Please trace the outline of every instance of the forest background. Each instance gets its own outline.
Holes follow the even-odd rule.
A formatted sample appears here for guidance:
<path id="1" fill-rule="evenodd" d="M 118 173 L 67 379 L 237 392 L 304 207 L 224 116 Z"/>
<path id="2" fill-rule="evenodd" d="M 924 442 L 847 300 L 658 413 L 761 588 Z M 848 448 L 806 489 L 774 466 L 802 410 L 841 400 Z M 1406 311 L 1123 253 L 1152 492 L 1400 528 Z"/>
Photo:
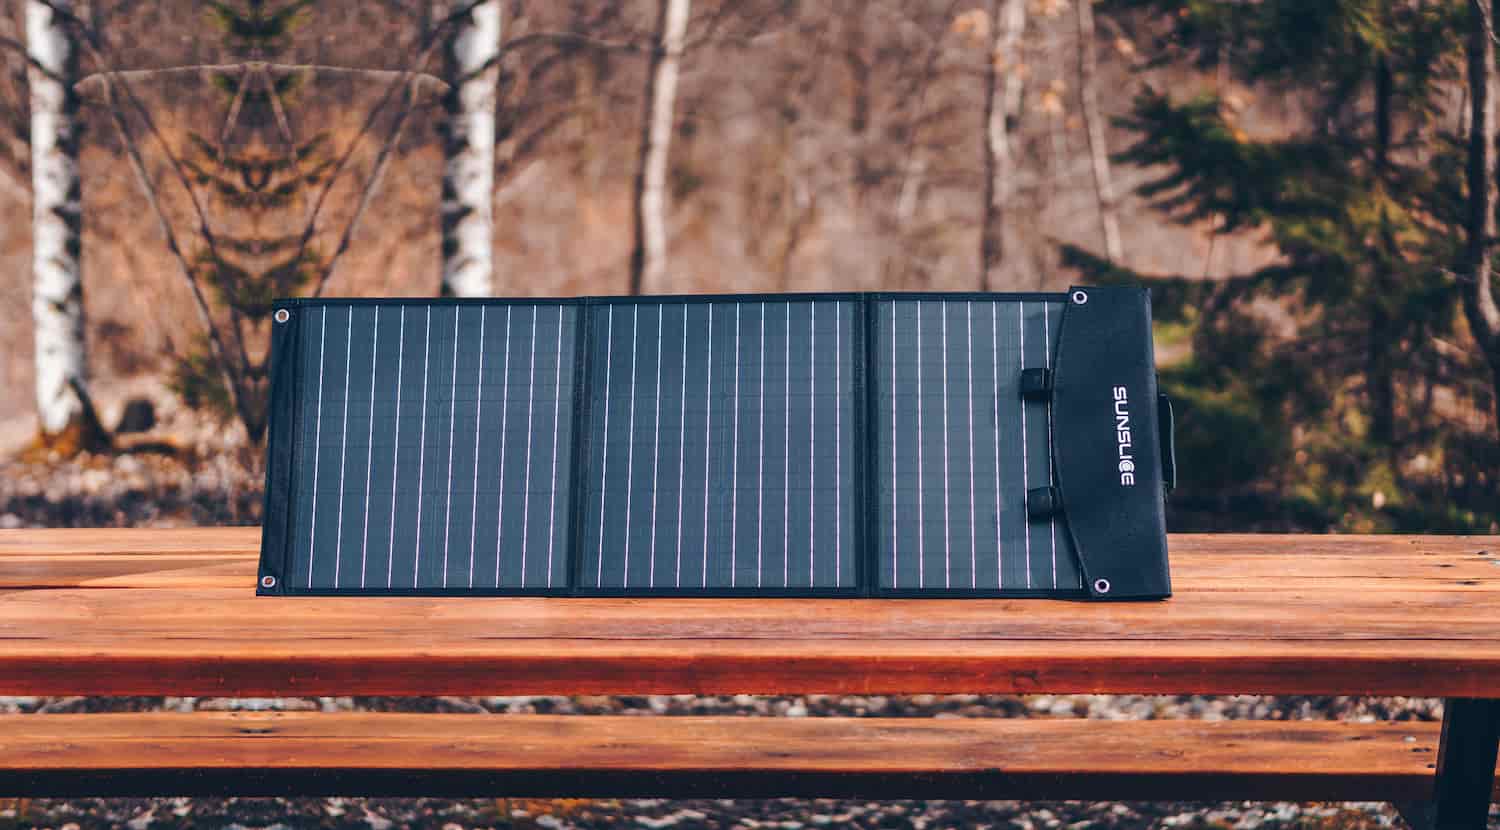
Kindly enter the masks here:
<path id="1" fill-rule="evenodd" d="M 1060 290 L 1073 283 L 1140 283 L 1152 288 L 1160 379 L 1177 403 L 1180 485 L 1168 504 L 1171 530 L 1500 532 L 1500 298 L 1490 266 L 1497 234 L 1496 0 L 272 0 L 0 0 L 0 527 L 256 524 L 261 516 L 269 302 L 279 296 L 487 296 L 851 290 Z M 0 826 L 489 826 L 567 813 L 547 826 L 616 826 L 622 812 L 652 826 L 806 826 L 1390 826 L 1387 806 L 1321 814 L 1308 805 L 1027 805 L 993 802 L 642 802 L 623 805 L 452 804 L 421 800 L 380 805 L 317 799 L 293 803 L 137 802 L 0 804 Z M 0 698 L 0 712 L 265 707 L 664 714 L 1437 719 L 1441 702 L 1416 699 L 1049 697 L 656 698 L 234 699 Z"/>
<path id="2" fill-rule="evenodd" d="M 1057 290 L 1076 282 L 1141 282 L 1153 288 L 1161 381 L 1179 403 L 1181 487 L 1171 501 L 1173 530 L 1495 531 L 1500 525 L 1496 387 L 1500 382 L 1500 317 L 1488 263 L 1494 240 L 1494 41 L 1490 3 L 1477 0 L 1106 0 L 826 0 L 599 0 L 592 2 L 349 0 L 10 0 L 0 16 L 0 315 L 0 437 L 8 462 L 0 519 L 10 524 L 257 521 L 268 301 L 276 295 L 544 295 L 841 290 Z M 151 452 L 216 473 L 228 496 L 190 474 L 89 484 L 88 470 Z M 176 506 L 146 516 L 116 507 L 133 483 L 176 491 Z"/>

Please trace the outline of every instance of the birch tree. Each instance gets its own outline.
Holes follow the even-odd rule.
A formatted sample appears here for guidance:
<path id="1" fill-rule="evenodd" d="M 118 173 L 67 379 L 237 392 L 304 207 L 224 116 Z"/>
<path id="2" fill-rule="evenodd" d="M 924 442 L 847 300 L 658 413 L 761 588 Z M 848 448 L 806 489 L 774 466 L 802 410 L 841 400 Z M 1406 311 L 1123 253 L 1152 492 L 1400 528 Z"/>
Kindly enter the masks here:
<path id="1" fill-rule="evenodd" d="M 1097 57 L 1095 51 L 1095 27 L 1091 0 L 1074 0 L 1077 12 L 1079 90 L 1086 129 L 1100 222 L 1106 255 L 1110 262 L 1120 264 L 1124 258 L 1106 138 L 1106 126 L 1098 101 L 1097 78 Z"/>
<path id="2" fill-rule="evenodd" d="M 1497 302 L 1489 246 L 1495 235 L 1496 140 L 1500 133 L 1496 112 L 1495 50 L 1491 22 L 1495 10 L 1492 0 L 1469 0 L 1466 45 L 1468 96 L 1470 113 L 1466 175 L 1467 199 L 1465 215 L 1466 237 L 1459 272 L 1464 281 L 1462 304 L 1471 329 L 1492 372 L 1493 404 L 1495 423 L 1500 428 L 1500 306 Z"/>
<path id="3" fill-rule="evenodd" d="M 982 290 L 994 290 L 1004 255 L 1004 216 L 1013 188 L 1012 156 L 1010 148 L 1009 121 L 1018 111 L 1022 88 L 1020 45 L 1026 22 L 1026 0 L 991 0 L 989 17 L 992 26 L 993 44 L 986 63 L 985 78 L 984 204 L 981 232 L 980 282 Z"/>
<path id="4" fill-rule="evenodd" d="M 88 399 L 83 299 L 80 265 L 81 197 L 78 158 L 80 124 L 78 100 L 72 88 L 79 75 L 77 47 L 60 13 L 70 9 L 69 0 L 30 0 L 26 7 L 33 221 L 33 300 L 36 400 L 43 445 L 90 449 L 108 442 Z"/>
<path id="5" fill-rule="evenodd" d="M 674 124 L 675 102 L 687 24 L 690 12 L 690 0 L 661 0 L 644 97 L 644 114 L 638 168 L 634 186 L 634 241 L 630 269 L 630 294 L 639 296 L 648 284 L 659 289 L 664 283 L 667 238 L 666 223 L 666 182 L 670 145 Z"/>
<path id="6" fill-rule="evenodd" d="M 460 0 L 456 9 L 473 7 L 452 29 L 445 52 L 451 89 L 445 99 L 448 119 L 444 142 L 445 156 L 441 211 L 442 233 L 442 293 L 447 296 L 480 297 L 493 295 L 493 200 L 495 157 L 496 91 L 502 22 L 501 0 L 486 0 L 477 4 Z"/>

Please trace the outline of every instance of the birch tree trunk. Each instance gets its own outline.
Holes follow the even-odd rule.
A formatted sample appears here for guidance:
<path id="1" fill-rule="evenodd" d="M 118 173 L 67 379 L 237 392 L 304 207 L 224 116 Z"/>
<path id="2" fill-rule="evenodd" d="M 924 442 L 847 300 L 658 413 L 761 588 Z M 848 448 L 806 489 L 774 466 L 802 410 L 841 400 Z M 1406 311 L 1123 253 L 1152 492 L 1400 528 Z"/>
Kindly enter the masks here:
<path id="1" fill-rule="evenodd" d="M 991 0 L 990 17 L 993 29 L 993 45 L 985 68 L 985 157 L 984 208 L 981 237 L 980 282 L 981 290 L 994 290 L 998 283 L 1004 255 L 1004 216 L 1014 189 L 1010 141 L 1008 133 L 1009 119 L 1018 113 L 1022 88 L 1020 43 L 1026 22 L 1026 0 Z"/>
<path id="2" fill-rule="evenodd" d="M 42 442 L 49 447 L 91 450 L 107 440 L 87 397 L 87 368 L 80 260 L 81 192 L 78 163 L 79 103 L 72 88 L 78 77 L 78 52 L 64 21 L 44 2 L 32 0 L 26 4 L 27 52 L 34 64 L 28 70 L 33 219 L 33 300 L 36 400 Z M 70 0 L 49 0 L 65 11 Z"/>
<path id="3" fill-rule="evenodd" d="M 447 75 L 452 87 L 444 99 L 448 117 L 445 139 L 445 164 L 442 191 L 442 292 L 445 296 L 482 297 L 493 295 L 493 217 L 492 200 L 494 187 L 496 90 L 502 23 L 501 0 L 487 0 L 476 5 L 468 17 L 453 28 L 445 52 Z"/>
<path id="4" fill-rule="evenodd" d="M 1497 90 L 1494 47 L 1490 21 L 1500 5 L 1500 0 L 1469 0 L 1466 52 L 1468 96 L 1470 107 L 1470 129 L 1468 134 L 1466 240 L 1459 268 L 1463 305 L 1471 330 L 1491 368 L 1495 426 L 1500 430 L 1500 307 L 1497 303 L 1489 250 L 1495 234 L 1496 158 L 1496 140 L 1500 133 L 1496 115 Z"/>
<path id="5" fill-rule="evenodd" d="M 667 238 L 665 209 L 666 183 L 670 145 L 674 124 L 675 100 L 687 24 L 690 12 L 690 0 L 661 0 L 658 14 L 656 38 L 649 67 L 644 99 L 644 117 L 638 169 L 634 187 L 634 243 L 631 260 L 630 294 L 640 295 L 647 284 L 659 289 L 664 283 Z"/>
<path id="6" fill-rule="evenodd" d="M 1093 172 L 1099 215 L 1106 256 L 1113 263 L 1120 263 L 1124 257 L 1111 175 L 1106 136 L 1106 127 L 1098 102 L 1097 79 L 1097 58 L 1095 52 L 1095 27 L 1091 0 L 1074 0 L 1077 11 L 1079 73 L 1080 95 Z"/>

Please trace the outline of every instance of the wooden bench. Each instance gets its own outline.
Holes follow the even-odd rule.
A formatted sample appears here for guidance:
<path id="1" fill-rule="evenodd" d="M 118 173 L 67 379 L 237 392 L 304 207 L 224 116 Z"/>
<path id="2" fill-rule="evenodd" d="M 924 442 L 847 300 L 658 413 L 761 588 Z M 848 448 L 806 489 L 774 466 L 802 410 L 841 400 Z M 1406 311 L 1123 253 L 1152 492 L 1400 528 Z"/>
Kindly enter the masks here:
<path id="1" fill-rule="evenodd" d="M 253 529 L 0 531 L 0 695 L 334 695 L 1079 693 L 1415 695 L 1448 698 L 1444 724 L 1253 721 L 1093 721 L 1066 719 L 705 718 L 279 713 L 12 715 L 0 717 L 0 796 L 266 794 L 597 796 L 796 796 L 1010 798 L 1390 800 L 1400 802 L 1415 824 L 1479 828 L 1495 789 L 1496 744 L 1500 739 L 1500 537 L 1177 536 L 1171 541 L 1176 597 L 1160 604 L 975 600 L 271 599 L 252 596 L 259 533 Z"/>

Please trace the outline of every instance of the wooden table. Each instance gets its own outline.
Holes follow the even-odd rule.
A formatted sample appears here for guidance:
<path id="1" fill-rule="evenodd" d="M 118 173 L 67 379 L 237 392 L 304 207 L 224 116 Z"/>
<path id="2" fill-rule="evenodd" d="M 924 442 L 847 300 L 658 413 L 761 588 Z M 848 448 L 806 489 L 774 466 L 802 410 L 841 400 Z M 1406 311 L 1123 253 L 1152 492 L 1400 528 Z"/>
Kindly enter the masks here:
<path id="1" fill-rule="evenodd" d="M 1175 597 L 1156 604 L 1013 600 L 913 600 L 258 598 L 253 594 L 258 529 L 0 531 L 0 694 L 283 696 L 320 695 L 1075 693 L 1415 695 L 1450 698 L 1441 754 L 1434 725 L 1396 724 L 1256 727 L 1176 722 L 1128 725 L 1047 721 L 906 722 L 893 738 L 884 724 L 758 724 L 754 730 L 718 723 L 642 726 L 601 719 L 593 726 L 478 715 L 485 726 L 432 716 L 264 716 L 269 730 L 296 745 L 347 745 L 353 733 L 408 744 L 425 734 L 435 774 L 468 758 L 489 782 L 524 782 L 525 759 L 494 760 L 500 738 L 571 748 L 578 776 L 545 780 L 624 791 L 825 794 L 1070 794 L 1092 774 L 1093 792 L 1162 796 L 1173 786 L 1197 786 L 1181 795 L 1436 799 L 1448 823 L 1482 810 L 1493 789 L 1495 742 L 1500 727 L 1500 537 L 1178 535 L 1170 541 Z M 137 734 L 221 748 L 253 716 L 85 716 L 95 738 L 69 743 L 63 715 L 0 718 L 0 791 L 10 774 L 31 782 L 81 782 L 103 762 L 74 745 L 124 746 Z M 622 743 L 659 748 L 689 728 L 729 730 L 762 764 L 710 752 L 638 753 L 633 760 L 605 757 Z M 257 769 L 265 782 L 349 781 L 359 759 L 279 767 L 271 755 L 228 758 L 226 770 Z M 1080 746 L 1105 751 L 1115 745 L 1115 761 L 1092 768 Z M 433 744 L 454 748 L 466 735 L 479 742 L 445 761 Z M 1011 749 L 1023 734 L 1040 736 L 1022 763 Z M 892 742 L 925 750 L 904 753 L 854 751 Z M 53 768 L 17 748 L 50 745 Z M 1284 757 L 1296 741 L 1320 761 Z"/>

